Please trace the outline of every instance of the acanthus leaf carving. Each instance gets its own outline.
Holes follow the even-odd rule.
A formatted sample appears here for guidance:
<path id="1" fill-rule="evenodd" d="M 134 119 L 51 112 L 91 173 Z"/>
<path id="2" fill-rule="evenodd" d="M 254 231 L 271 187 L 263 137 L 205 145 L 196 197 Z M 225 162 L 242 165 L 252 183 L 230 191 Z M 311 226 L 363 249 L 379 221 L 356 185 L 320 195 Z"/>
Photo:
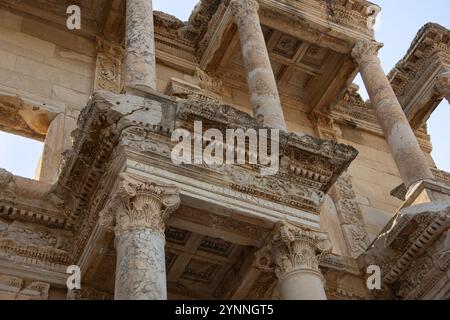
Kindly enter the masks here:
<path id="1" fill-rule="evenodd" d="M 315 230 L 311 230 L 284 222 L 280 222 L 272 236 L 267 243 L 257 254 L 258 268 L 266 272 L 273 272 L 280 278 L 293 271 L 300 270 L 308 270 L 320 274 L 319 265 L 319 257 L 324 254 L 331 252 L 332 246 L 327 233 Z"/>
<path id="2" fill-rule="evenodd" d="M 117 235 L 136 229 L 140 229 L 145 228 L 164 233 L 165 225 L 165 221 L 170 213 L 174 211 L 178 208 L 180 201 L 178 188 L 174 186 L 168 186 L 146 181 L 141 181 L 134 177 L 123 172 L 120 176 L 120 182 L 112 198 L 100 214 L 100 225 L 109 230 L 114 230 Z"/>

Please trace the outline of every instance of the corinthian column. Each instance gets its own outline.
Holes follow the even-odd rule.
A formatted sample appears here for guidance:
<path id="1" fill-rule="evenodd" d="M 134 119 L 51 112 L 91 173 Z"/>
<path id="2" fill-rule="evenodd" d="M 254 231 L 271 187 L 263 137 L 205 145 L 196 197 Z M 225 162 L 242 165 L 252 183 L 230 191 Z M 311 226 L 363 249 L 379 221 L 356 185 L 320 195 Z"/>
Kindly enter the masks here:
<path id="1" fill-rule="evenodd" d="M 439 93 L 450 103 L 450 69 L 446 71 L 441 73 L 437 78 L 437 88 Z"/>
<path id="2" fill-rule="evenodd" d="M 429 179 L 434 179 L 429 166 L 399 102 L 381 66 L 377 53 L 381 45 L 375 42 L 361 41 L 356 44 L 352 52 L 352 56 L 359 65 L 362 78 L 366 87 L 372 104 L 376 112 L 377 117 L 405 185 L 408 189 L 413 184 L 422 180 Z"/>
<path id="3" fill-rule="evenodd" d="M 239 33 L 244 65 L 245 65 L 247 80 L 250 93 L 254 116 L 261 125 L 282 130 L 286 130 L 286 126 L 277 87 L 276 82 L 270 62 L 258 14 L 258 10 L 259 6 L 257 0 L 232 0 L 231 4 L 231 9 L 237 25 Z"/>
<path id="4" fill-rule="evenodd" d="M 278 279 L 278 284 L 280 295 L 283 300 L 327 300 L 324 287 L 324 279 L 319 269 L 319 264 L 318 255 L 331 251 L 331 243 L 326 233 L 306 229 L 286 223 L 281 223 L 266 246 L 257 253 L 259 266 L 263 271 L 274 272 Z"/>
<path id="5" fill-rule="evenodd" d="M 135 89 L 142 90 L 146 92 L 156 90 L 156 71 L 154 33 L 153 13 L 152 4 L 152 0 L 127 0 L 126 11 L 126 37 L 125 74 L 125 90 Z"/>
<path id="6" fill-rule="evenodd" d="M 171 186 L 164 186 L 149 182 L 140 181 L 126 174 L 121 176 L 121 180 L 116 193 L 100 217 L 102 227 L 114 226 L 116 236 L 115 243 L 117 254 L 116 272 L 115 295 L 115 300 L 167 300 L 165 257 L 165 238 L 164 234 L 165 220 L 170 212 L 176 209 L 180 202 L 178 188 Z"/>

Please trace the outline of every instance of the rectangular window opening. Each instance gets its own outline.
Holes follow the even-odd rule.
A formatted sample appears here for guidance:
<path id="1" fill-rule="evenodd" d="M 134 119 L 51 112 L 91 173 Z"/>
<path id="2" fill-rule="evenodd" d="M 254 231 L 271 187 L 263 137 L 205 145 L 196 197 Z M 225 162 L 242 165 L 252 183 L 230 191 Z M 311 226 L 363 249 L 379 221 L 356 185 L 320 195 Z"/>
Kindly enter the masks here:
<path id="1" fill-rule="evenodd" d="M 39 180 L 41 164 L 44 146 L 44 142 L 5 132 L 0 131 L 0 167 L 10 172 L 15 175 L 35 180 Z"/>

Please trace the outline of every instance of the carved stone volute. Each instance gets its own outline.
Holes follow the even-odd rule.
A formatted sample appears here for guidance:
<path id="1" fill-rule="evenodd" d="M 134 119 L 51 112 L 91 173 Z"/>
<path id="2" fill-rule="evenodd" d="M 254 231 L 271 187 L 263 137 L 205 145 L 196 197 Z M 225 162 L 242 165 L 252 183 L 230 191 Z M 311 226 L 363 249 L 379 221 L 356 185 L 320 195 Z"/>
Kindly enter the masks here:
<path id="1" fill-rule="evenodd" d="M 153 182 L 141 181 L 127 174 L 121 174 L 119 184 L 115 193 L 111 200 L 100 214 L 100 225 L 107 229 L 115 231 L 116 236 L 129 231 L 137 229 L 149 229 L 163 233 L 165 228 L 165 221 L 169 214 L 178 208 L 180 201 L 178 188 L 174 186 L 167 186 L 158 184 Z"/>
<path id="2" fill-rule="evenodd" d="M 331 252 L 332 246 L 327 233 L 308 229 L 283 222 L 282 221 L 276 229 L 272 237 L 264 248 L 257 252 L 258 267 L 264 271 L 269 272 L 274 272 L 279 279 L 291 272 L 302 270 L 312 272 L 320 273 L 319 266 L 319 256 L 323 254 Z"/>
<path id="3" fill-rule="evenodd" d="M 383 46 L 383 44 L 373 41 L 358 41 L 353 48 L 351 53 L 352 57 L 354 60 L 358 65 L 362 65 L 363 63 L 376 60 L 377 61 L 379 61 L 377 56 L 378 52 Z"/>
<path id="4" fill-rule="evenodd" d="M 249 11 L 256 12 L 259 10 L 259 4 L 257 0 L 232 0 L 230 4 L 230 7 L 234 16 L 240 16 L 248 14 Z"/>

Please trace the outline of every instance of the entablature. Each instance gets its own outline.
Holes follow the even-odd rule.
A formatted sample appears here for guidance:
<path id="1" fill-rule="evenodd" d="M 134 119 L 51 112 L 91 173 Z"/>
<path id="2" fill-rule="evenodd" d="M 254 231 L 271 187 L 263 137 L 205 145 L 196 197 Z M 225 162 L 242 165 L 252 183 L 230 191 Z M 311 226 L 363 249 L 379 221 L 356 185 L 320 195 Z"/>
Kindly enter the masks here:
<path id="1" fill-rule="evenodd" d="M 407 53 L 397 64 L 393 70 L 389 73 L 388 77 L 394 90 L 413 129 L 418 129 L 422 124 L 426 122 L 431 114 L 440 103 L 444 97 L 444 93 L 440 92 L 438 85 L 438 79 L 442 74 L 450 72 L 450 31 L 444 27 L 433 23 L 428 23 L 419 31 Z"/>

